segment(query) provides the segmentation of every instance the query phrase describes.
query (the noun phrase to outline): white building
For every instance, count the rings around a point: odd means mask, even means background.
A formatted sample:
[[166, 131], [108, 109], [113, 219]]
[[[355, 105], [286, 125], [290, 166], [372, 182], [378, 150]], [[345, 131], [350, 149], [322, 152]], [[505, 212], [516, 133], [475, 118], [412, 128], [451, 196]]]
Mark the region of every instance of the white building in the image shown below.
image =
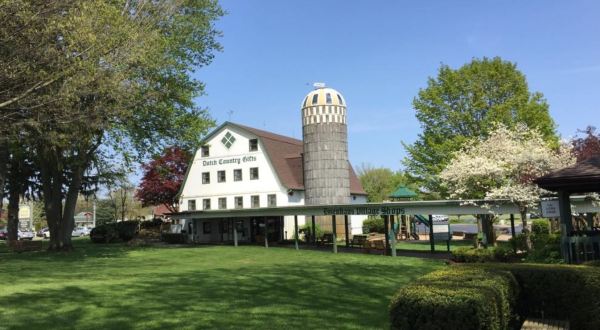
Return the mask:
[[[184, 181], [180, 195], [180, 211], [184, 211], [247, 208], [260, 208], [280, 206], [304, 205], [303, 150], [303, 141], [226, 121], [213, 131], [204, 139], [202, 148], [198, 149]], [[260, 242], [264, 240], [265, 222], [269, 232], [268, 240], [272, 242], [292, 238], [294, 229], [293, 215], [282, 217], [269, 217], [235, 218], [239, 241]], [[234, 224], [234, 219], [195, 219], [183, 220], [182, 227], [194, 242], [203, 243], [227, 242], [233, 240], [232, 228]], [[366, 195], [353, 169], [349, 166], [351, 202], [356, 203], [366, 203]], [[352, 215], [349, 223], [352, 234], [362, 234], [362, 223], [366, 217], [362, 215]], [[298, 217], [300, 227], [307, 221], [302, 215]], [[328, 221], [320, 221], [322, 229], [327, 230]], [[337, 233], [344, 232], [338, 221]]]

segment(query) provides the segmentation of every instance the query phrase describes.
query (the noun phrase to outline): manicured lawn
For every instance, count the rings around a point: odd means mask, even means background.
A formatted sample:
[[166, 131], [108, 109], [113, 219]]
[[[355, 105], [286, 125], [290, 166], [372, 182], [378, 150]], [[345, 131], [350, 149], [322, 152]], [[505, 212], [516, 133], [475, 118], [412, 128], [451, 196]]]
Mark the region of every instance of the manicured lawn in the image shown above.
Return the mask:
[[51, 254], [44, 252], [9, 254], [0, 245], [0, 328], [17, 329], [93, 329], [127, 329], [234, 328], [238, 329], [309, 328], [380, 329], [389, 327], [387, 320], [387, 307], [393, 293], [400, 287], [431, 271], [444, 267], [440, 261], [411, 258], [393, 258], [375, 255], [347, 254], [334, 255], [327, 252], [245, 246], [236, 248], [229, 246], [196, 247], [132, 248], [121, 245], [94, 245], [85, 240], [77, 240], [77, 250], [69, 254]]

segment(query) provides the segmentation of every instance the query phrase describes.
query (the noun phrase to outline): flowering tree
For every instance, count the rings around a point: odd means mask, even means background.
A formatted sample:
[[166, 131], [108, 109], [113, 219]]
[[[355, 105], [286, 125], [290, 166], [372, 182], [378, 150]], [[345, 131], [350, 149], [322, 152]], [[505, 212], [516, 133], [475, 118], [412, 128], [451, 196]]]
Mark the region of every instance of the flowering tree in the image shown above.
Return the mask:
[[183, 182], [191, 156], [190, 153], [177, 147], [171, 147], [166, 149], [162, 156], [157, 157], [147, 164], [143, 164], [144, 175], [141, 181], [140, 186], [136, 193], [136, 197], [142, 202], [142, 206], [164, 205], [172, 212], [177, 212], [178, 206], [177, 194]]
[[596, 128], [592, 126], [588, 126], [585, 130], [579, 130], [579, 133], [583, 133], [585, 137], [577, 137], [573, 139], [573, 148], [578, 162], [588, 159], [595, 156], [600, 156], [600, 134], [596, 134]]
[[[512, 130], [500, 124], [487, 137], [476, 141], [454, 154], [454, 158], [444, 169], [439, 176], [444, 186], [448, 189], [451, 198], [462, 199], [508, 199], [518, 205], [523, 223], [523, 228], [527, 227], [526, 216], [528, 208], [535, 207], [541, 195], [548, 192], [533, 184], [534, 179], [555, 170], [571, 165], [575, 162], [570, 146], [566, 144], [561, 145], [558, 149], [552, 149], [537, 130], [528, 128], [524, 125], [517, 125], [516, 129]], [[487, 232], [488, 243], [493, 239]]]

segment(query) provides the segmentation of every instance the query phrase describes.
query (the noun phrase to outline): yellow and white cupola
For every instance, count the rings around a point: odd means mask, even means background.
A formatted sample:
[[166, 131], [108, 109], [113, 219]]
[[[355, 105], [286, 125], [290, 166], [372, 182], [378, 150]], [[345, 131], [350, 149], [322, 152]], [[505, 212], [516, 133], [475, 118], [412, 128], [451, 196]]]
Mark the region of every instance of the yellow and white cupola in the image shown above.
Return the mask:
[[302, 111], [303, 125], [327, 123], [335, 123], [346, 124], [346, 103], [341, 93], [332, 88], [325, 87], [324, 84], [315, 84], [315, 89], [309, 93], [304, 99], [302, 106]]

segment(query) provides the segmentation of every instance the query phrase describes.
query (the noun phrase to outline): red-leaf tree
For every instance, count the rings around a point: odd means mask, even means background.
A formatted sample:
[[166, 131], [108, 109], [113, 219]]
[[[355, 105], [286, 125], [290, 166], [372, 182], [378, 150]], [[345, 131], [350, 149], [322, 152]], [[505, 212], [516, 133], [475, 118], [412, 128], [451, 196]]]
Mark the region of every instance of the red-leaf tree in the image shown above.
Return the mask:
[[143, 165], [144, 174], [139, 187], [136, 193], [136, 198], [139, 199], [144, 207], [148, 206], [165, 205], [170, 212], [178, 212], [178, 204], [177, 194], [184, 180], [186, 171], [192, 156], [189, 152], [177, 147], [170, 147], [165, 149], [162, 155], [157, 157], [148, 163]]
[[586, 129], [578, 131], [585, 135], [582, 137], [576, 137], [573, 141], [573, 149], [578, 162], [588, 159], [595, 156], [600, 156], [600, 134], [596, 134], [596, 128], [592, 126], [588, 126]]

